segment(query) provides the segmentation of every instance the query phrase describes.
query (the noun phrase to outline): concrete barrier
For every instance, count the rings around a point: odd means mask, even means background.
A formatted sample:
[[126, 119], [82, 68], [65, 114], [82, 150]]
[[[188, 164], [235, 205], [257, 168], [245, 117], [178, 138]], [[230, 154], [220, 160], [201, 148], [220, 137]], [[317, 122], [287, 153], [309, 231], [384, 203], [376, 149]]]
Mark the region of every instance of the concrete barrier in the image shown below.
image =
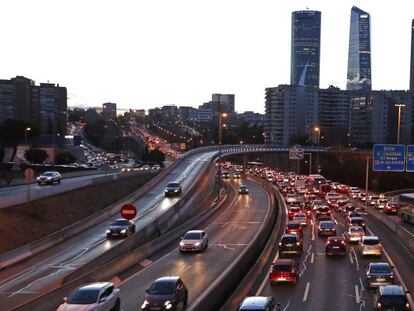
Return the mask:
[[262, 252], [266, 244], [276, 221], [276, 214], [275, 201], [273, 189], [269, 189], [269, 185], [261, 184], [270, 194], [270, 207], [263, 223], [252, 240], [233, 262], [229, 265], [227, 269], [221, 273], [213, 283], [189, 306], [188, 310], [193, 311], [200, 311], [219, 310], [220, 306], [224, 303], [232, 292], [238, 285], [243, 278], [248, 272], [259, 256]]

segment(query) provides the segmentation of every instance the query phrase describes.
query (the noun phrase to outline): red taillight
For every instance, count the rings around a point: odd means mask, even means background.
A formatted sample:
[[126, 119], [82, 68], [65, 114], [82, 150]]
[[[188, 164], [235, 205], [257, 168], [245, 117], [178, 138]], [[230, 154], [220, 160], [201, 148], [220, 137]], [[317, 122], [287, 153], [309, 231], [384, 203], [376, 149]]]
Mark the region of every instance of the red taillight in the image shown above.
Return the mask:
[[344, 242], [342, 239], [341, 244], [345, 245], [345, 240]]
[[300, 244], [300, 242], [297, 242], [296, 245], [299, 246]]

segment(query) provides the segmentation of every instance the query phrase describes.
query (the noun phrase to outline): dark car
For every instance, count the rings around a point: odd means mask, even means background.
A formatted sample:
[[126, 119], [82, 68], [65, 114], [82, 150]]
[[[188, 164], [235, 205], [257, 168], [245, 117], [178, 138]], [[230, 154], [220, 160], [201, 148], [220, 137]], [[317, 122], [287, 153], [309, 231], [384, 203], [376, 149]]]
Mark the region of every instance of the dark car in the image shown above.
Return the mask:
[[296, 234], [300, 236], [302, 239], [303, 235], [303, 232], [301, 223], [294, 221], [289, 221], [287, 224], [285, 232], [287, 234]]
[[292, 259], [277, 259], [272, 265], [269, 275], [269, 279], [272, 286], [280, 282], [288, 282], [296, 284], [298, 277], [299, 273], [299, 269], [297, 263]]
[[229, 172], [225, 171], [221, 173], [222, 178], [225, 179], [229, 179], [230, 177], [230, 176]]
[[378, 290], [374, 296], [374, 310], [391, 310], [395, 311], [412, 310], [407, 300], [406, 293], [402, 286], [392, 285], [388, 285], [384, 286], [380, 286]]
[[331, 219], [331, 212], [329, 208], [330, 207], [324, 206], [319, 206], [316, 211], [315, 218], [318, 220]]
[[274, 301], [273, 297], [255, 296], [251, 296], [253, 297], [246, 297], [242, 302], [239, 307], [238, 311], [250, 311], [254, 310], [271, 311], [275, 310], [275, 307], [280, 305]]
[[129, 233], [131, 234], [135, 233], [135, 228], [136, 230], [135, 224], [133, 221], [129, 221], [125, 219], [116, 219], [110, 226], [108, 230], [106, 230], [106, 234], [107, 238], [116, 238], [121, 237], [119, 238], [124, 238], [128, 236], [128, 222], [129, 224]]
[[146, 291], [146, 296], [141, 306], [141, 310], [149, 311], [152, 310], [183, 310], [187, 306], [188, 296], [188, 291], [186, 287], [182, 281], [180, 277], [174, 276], [164, 277], [158, 279], [152, 283], [150, 287]]
[[301, 212], [301, 208], [297, 206], [291, 206], [288, 211], [288, 219], [293, 219], [294, 214], [299, 213]]
[[383, 262], [375, 262], [369, 264], [366, 275], [366, 281], [367, 287], [377, 287], [383, 285], [389, 285], [394, 283], [394, 274], [392, 270], [392, 268], [389, 263]]
[[303, 248], [303, 244], [302, 239], [298, 236], [300, 235], [292, 234], [284, 234], [281, 239], [279, 243], [279, 253], [281, 256], [287, 254], [293, 254], [300, 255], [302, 252]]
[[239, 194], [249, 194], [249, 190], [247, 186], [245, 185], [240, 185], [238, 191]]
[[326, 256], [335, 255], [346, 255], [346, 248], [345, 241], [342, 237], [338, 236], [334, 236], [332, 237], [328, 237], [328, 238], [325, 245], [325, 252]]
[[329, 236], [335, 236], [336, 234], [336, 230], [335, 223], [332, 221], [321, 221], [318, 226], [318, 236], [328, 235]]
[[179, 196], [182, 192], [182, 188], [179, 182], [169, 182], [165, 188], [165, 196], [171, 196], [169, 195]]
[[383, 211], [385, 214], [392, 215], [396, 215], [398, 212], [399, 207], [398, 204], [392, 203], [388, 203], [385, 207]]
[[37, 181], [38, 185], [47, 184], [51, 184], [55, 183], [60, 184], [61, 182], [62, 177], [60, 173], [56, 171], [49, 171], [42, 173], [38, 178], [37, 176]]
[[365, 222], [363, 218], [361, 217], [348, 217], [347, 222], [349, 227], [352, 226], [359, 226], [364, 228], [365, 231]]

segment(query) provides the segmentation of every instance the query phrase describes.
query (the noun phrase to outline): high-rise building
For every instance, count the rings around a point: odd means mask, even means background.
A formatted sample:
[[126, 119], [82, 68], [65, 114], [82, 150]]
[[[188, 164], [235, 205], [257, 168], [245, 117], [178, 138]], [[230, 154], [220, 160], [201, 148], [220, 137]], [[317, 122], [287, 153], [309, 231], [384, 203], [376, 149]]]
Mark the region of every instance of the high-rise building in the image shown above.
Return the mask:
[[291, 48], [291, 85], [319, 87], [320, 69], [320, 53], [321, 31], [321, 12], [307, 10], [309, 11], [298, 11], [292, 12]]
[[354, 6], [351, 10], [350, 29], [348, 61], [347, 84], [347, 90], [362, 90], [367, 91], [371, 90], [371, 54], [370, 31], [370, 16], [369, 14]]
[[222, 106], [226, 108], [228, 112], [232, 113], [235, 112], [235, 95], [233, 94], [212, 94], [212, 101], [215, 102], [220, 102]]
[[318, 89], [313, 87], [305, 87], [286, 85], [280, 85], [277, 87], [267, 88], [265, 98], [265, 142], [268, 143], [287, 146], [311, 139], [313, 134], [313, 129], [318, 123]]
[[102, 115], [105, 121], [106, 120], [115, 120], [117, 115], [117, 108], [116, 103], [112, 103], [108, 102], [109, 103], [104, 103], [102, 106]]
[[414, 92], [414, 19], [412, 20], [411, 39], [411, 53], [410, 70], [410, 91], [413, 92]]

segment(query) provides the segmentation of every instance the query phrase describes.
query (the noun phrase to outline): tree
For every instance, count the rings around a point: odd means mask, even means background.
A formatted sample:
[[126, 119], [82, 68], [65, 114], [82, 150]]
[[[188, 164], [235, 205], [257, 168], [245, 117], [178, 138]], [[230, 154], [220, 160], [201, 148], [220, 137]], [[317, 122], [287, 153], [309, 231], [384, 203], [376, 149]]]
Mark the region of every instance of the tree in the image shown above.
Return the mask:
[[[13, 147], [13, 153], [11, 159], [13, 162], [17, 149], [18, 145], [25, 142], [27, 137], [27, 142], [40, 135], [38, 129], [29, 123], [24, 121], [12, 119], [5, 119], [0, 125], [0, 144], [4, 147], [8, 146]], [[25, 129], [29, 128], [32, 130], [28, 131]]]
[[39, 164], [43, 163], [48, 157], [48, 155], [46, 151], [42, 149], [31, 148], [27, 150], [26, 149], [25, 156], [26, 160], [32, 163]]
[[67, 151], [63, 152], [62, 152], [56, 155], [54, 159], [55, 164], [62, 165], [72, 164], [76, 162], [76, 157], [71, 153]]

